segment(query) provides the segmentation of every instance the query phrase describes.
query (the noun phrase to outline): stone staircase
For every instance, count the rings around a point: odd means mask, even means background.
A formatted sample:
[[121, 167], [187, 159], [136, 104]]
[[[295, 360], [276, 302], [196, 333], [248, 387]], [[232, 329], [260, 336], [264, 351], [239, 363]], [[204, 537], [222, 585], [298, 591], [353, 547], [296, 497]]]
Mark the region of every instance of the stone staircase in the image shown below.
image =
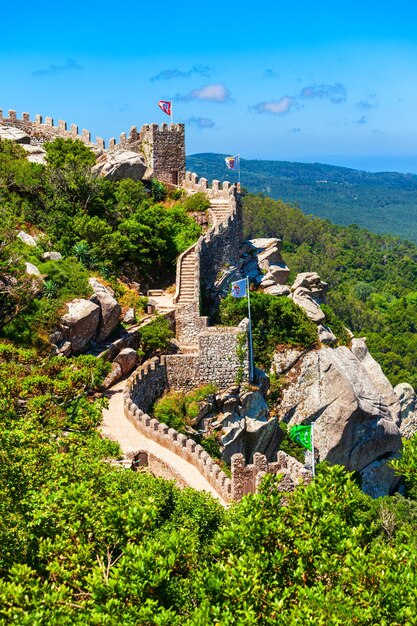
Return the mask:
[[214, 217], [217, 224], [226, 221], [230, 214], [230, 207], [228, 202], [221, 198], [219, 199], [211, 199], [210, 204], [210, 211]]
[[185, 252], [180, 261], [180, 270], [179, 287], [178, 292], [175, 297], [175, 302], [179, 304], [184, 304], [193, 302], [195, 294], [195, 266], [196, 258], [195, 245]]

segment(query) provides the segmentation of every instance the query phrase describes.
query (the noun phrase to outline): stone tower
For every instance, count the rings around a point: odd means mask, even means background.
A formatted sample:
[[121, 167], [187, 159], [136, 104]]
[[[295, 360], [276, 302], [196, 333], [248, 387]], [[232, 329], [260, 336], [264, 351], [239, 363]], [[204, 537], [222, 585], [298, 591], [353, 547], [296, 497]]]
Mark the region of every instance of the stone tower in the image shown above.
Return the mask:
[[152, 176], [165, 183], [177, 185], [182, 183], [185, 177], [186, 168], [185, 145], [185, 128], [184, 124], [163, 124], [160, 126], [156, 124], [142, 126], [139, 136], [139, 150], [149, 171], [147, 172], [152, 172]]

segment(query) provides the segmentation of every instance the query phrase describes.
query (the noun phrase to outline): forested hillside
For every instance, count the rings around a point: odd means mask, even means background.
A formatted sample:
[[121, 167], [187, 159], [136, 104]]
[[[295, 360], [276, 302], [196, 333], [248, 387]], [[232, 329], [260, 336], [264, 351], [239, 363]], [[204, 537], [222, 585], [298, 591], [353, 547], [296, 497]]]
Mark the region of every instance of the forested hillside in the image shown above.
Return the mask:
[[[384, 172], [374, 173], [315, 163], [297, 163], [281, 161], [255, 160], [241, 159], [241, 184], [252, 193], [262, 193], [275, 199], [298, 204], [305, 213], [313, 214], [339, 224], [348, 225], [353, 223], [377, 233], [388, 233], [400, 236], [417, 243], [417, 175]], [[187, 156], [187, 168], [210, 180], [214, 179], [236, 181], [237, 174], [226, 169], [224, 159], [226, 155], [206, 153]]]
[[[117, 287], [117, 279], [134, 266], [141, 281], [172, 278], [175, 258], [201, 231], [186, 211], [202, 208], [195, 195], [190, 205], [175, 192], [170, 198], [156, 180], [147, 187], [129, 180], [116, 183], [90, 178], [90, 151], [74, 142], [55, 142], [48, 147], [48, 166], [29, 164], [18, 146], [0, 142], [0, 325], [2, 336], [0, 344], [0, 624], [26, 626], [206, 626], [357, 625], [397, 626], [415, 623], [415, 598], [417, 562], [417, 441], [406, 441], [402, 456], [393, 466], [405, 480], [405, 494], [373, 500], [362, 493], [355, 477], [337, 466], [319, 465], [316, 480], [288, 495], [277, 490], [277, 478], [267, 475], [259, 493], [225, 509], [208, 495], [177, 487], [171, 482], [121, 468], [119, 445], [101, 436], [98, 427], [105, 402], [100, 385], [110, 366], [93, 356], [55, 357], [48, 352], [48, 334], [66, 299], [90, 293], [87, 278], [92, 272]], [[374, 354], [380, 354], [390, 379], [417, 381], [415, 360], [417, 249], [414, 245], [358, 229], [337, 227], [278, 201], [248, 194], [243, 201], [246, 236], [284, 236], [283, 253], [292, 271], [318, 270], [330, 286], [329, 302], [357, 333], [367, 332]], [[296, 307], [286, 299], [275, 298], [272, 309], [263, 309], [267, 297], [254, 297], [255, 318], [274, 313], [278, 320], [268, 338], [255, 334], [257, 343], [268, 352], [275, 342], [310, 343], [311, 326], [292, 315], [290, 328], [279, 323], [279, 317]], [[25, 261], [40, 265], [44, 285], [34, 288], [34, 277], [25, 273]], [[16, 234], [22, 228], [36, 236], [36, 248], [23, 244]], [[43, 253], [59, 249], [63, 259], [45, 261]], [[157, 333], [147, 339], [150, 352], [163, 337]], [[119, 286], [118, 296], [132, 296]]]
[[417, 246], [397, 238], [377, 235], [356, 226], [341, 227], [319, 218], [305, 215], [300, 209], [270, 198], [248, 194], [244, 199], [245, 237], [283, 237], [283, 255], [294, 276], [299, 272], [317, 271], [323, 280], [329, 284], [328, 302], [336, 313], [357, 336], [366, 335], [371, 353], [381, 365], [392, 383], [408, 382], [417, 388]]

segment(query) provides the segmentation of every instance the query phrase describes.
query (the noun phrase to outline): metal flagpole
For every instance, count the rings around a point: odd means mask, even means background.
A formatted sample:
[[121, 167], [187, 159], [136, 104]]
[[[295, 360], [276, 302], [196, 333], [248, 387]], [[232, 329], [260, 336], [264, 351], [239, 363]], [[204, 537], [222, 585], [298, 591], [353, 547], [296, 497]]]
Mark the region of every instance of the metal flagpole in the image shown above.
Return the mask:
[[249, 282], [249, 278], [247, 275], [246, 280], [246, 286], [248, 301], [248, 308], [249, 330], [249, 382], [253, 382], [253, 354], [252, 331], [251, 320], [250, 299]]
[[173, 101], [171, 101], [171, 108], [170, 106], [171, 114], [171, 126], [173, 123]]
[[236, 155], [238, 156], [238, 162], [239, 166], [238, 175], [238, 181], [240, 185], [241, 179], [241, 173], [240, 158], [240, 154]]
[[315, 476], [315, 458], [314, 439], [314, 425], [312, 422], [311, 427], [311, 435], [312, 455], [312, 472], [314, 478]]

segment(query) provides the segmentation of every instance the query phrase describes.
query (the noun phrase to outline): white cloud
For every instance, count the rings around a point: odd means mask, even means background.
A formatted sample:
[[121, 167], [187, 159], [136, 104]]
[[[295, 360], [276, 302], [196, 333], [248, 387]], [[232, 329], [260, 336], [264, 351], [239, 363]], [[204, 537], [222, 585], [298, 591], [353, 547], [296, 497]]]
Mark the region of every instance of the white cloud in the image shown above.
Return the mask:
[[256, 112], [261, 114], [265, 113], [269, 113], [275, 115], [284, 115], [289, 113], [293, 109], [302, 108], [297, 99], [291, 96], [284, 96], [278, 100], [267, 102], [261, 102], [251, 108]]

